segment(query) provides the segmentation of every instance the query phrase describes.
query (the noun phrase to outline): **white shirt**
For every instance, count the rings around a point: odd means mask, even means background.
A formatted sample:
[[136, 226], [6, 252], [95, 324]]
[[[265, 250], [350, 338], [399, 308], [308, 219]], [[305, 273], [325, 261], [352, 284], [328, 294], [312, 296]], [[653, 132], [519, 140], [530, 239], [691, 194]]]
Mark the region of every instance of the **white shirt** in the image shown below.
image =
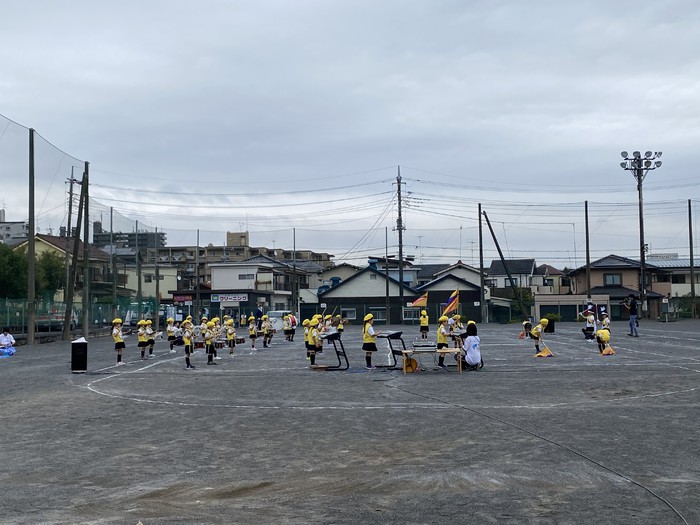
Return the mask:
[[14, 338], [11, 334], [7, 333], [9, 334], [0, 333], [0, 347], [9, 347], [14, 346], [15, 342]]
[[463, 344], [463, 349], [466, 354], [465, 359], [468, 364], [473, 366], [480, 363], [481, 359], [480, 346], [480, 338], [477, 336], [468, 336], [465, 340]]

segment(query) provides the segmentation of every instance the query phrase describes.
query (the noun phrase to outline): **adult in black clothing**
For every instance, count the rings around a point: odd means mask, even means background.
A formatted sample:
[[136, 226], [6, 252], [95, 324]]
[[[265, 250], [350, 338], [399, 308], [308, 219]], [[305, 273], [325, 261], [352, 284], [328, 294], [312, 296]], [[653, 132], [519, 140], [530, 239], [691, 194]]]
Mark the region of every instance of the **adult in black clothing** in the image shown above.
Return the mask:
[[634, 294], [630, 294], [624, 304], [625, 308], [629, 311], [629, 321], [630, 331], [627, 336], [638, 337], [638, 305], [636, 297]]

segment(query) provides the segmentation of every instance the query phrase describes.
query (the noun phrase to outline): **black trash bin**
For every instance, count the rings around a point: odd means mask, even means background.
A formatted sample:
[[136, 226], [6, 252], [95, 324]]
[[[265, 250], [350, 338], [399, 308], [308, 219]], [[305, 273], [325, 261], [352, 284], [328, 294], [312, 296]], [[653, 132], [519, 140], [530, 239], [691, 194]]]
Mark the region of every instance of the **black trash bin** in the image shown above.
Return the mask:
[[71, 347], [71, 369], [72, 373], [83, 373], [87, 371], [87, 341], [83, 338], [72, 342]]

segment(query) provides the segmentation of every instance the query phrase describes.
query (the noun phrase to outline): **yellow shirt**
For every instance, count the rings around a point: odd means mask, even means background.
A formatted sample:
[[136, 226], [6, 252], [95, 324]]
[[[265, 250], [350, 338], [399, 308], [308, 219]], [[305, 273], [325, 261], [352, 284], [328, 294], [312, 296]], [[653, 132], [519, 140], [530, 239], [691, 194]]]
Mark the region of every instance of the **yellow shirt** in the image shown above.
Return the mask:
[[320, 331], [316, 328], [312, 328], [310, 331], [309, 341], [312, 346], [318, 347], [322, 346], [322, 341], [320, 337]]
[[536, 338], [541, 338], [544, 331], [544, 326], [541, 324], [537, 324], [531, 331], [531, 335]]
[[369, 331], [369, 327], [371, 327], [370, 323], [365, 323], [363, 330], [363, 343], [376, 343], [376, 335], [370, 334]]
[[437, 333], [437, 342], [438, 344], [442, 343], [447, 344], [447, 328], [445, 324], [444, 323], [439, 326]]

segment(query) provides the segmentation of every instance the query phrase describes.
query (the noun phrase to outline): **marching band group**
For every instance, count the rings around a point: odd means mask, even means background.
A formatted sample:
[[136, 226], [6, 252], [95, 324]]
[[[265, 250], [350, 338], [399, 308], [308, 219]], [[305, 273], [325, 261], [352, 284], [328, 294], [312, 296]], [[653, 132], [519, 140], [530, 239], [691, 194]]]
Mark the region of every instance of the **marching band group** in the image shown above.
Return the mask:
[[[174, 345], [184, 345], [186, 369], [190, 370], [196, 367], [190, 363], [190, 357], [196, 347], [203, 347], [207, 356], [207, 365], [215, 365], [220, 358], [217, 349], [227, 346], [232, 357], [237, 343], [242, 343], [245, 339], [237, 337], [233, 319], [224, 314], [223, 319], [202, 317], [199, 324], [195, 325], [190, 315], [178, 325], [169, 317], [165, 329], [171, 353], [176, 352]], [[475, 321], [469, 320], [465, 326], [459, 314], [449, 316], [443, 315], [438, 318], [436, 345], [438, 350], [448, 347], [451, 338], [455, 347], [462, 349], [461, 355], [463, 370], [477, 370], [483, 366], [478, 335]], [[311, 318], [302, 320], [306, 357], [313, 368], [317, 354], [323, 351], [324, 338], [331, 333], [342, 334], [347, 320], [339, 315], [314, 314]], [[582, 330], [586, 341], [596, 341], [601, 355], [615, 355], [610, 343], [611, 328], [608, 313], [601, 307], [600, 317], [596, 318], [594, 306], [590, 305], [581, 315], [587, 324]], [[241, 320], [246, 322], [252, 351], [257, 351], [256, 341], [261, 338], [264, 348], [269, 348], [273, 337], [276, 332], [268, 315], [262, 315], [259, 319], [251, 315]], [[543, 317], [534, 328], [529, 320], [523, 322], [519, 338], [531, 338], [534, 342], [536, 357], [549, 357], [554, 355], [543, 340], [549, 321]], [[155, 340], [162, 333], [153, 331], [152, 320], [140, 320], [137, 324], [137, 346], [140, 350], [142, 359], [152, 358]], [[372, 354], [377, 351], [376, 338], [381, 334], [373, 328], [374, 316], [370, 313], [363, 318], [362, 349], [365, 353], [366, 368], [372, 370]], [[117, 354], [117, 365], [123, 365], [122, 352], [125, 347], [124, 339], [127, 333], [122, 330], [123, 322], [119, 317], [113, 320], [112, 334]], [[283, 316], [282, 329], [286, 341], [293, 341], [296, 332], [297, 320], [293, 314]], [[419, 318], [420, 339], [427, 339], [430, 330], [429, 315], [423, 309]], [[439, 354], [438, 367], [444, 369], [444, 354]]]
[[[207, 356], [207, 365], [217, 365], [216, 361], [221, 359], [217, 350], [225, 345], [229, 348], [229, 355], [233, 356], [236, 345], [244, 340], [237, 337], [233, 319], [224, 314], [223, 319], [202, 317], [199, 324], [194, 323], [192, 316], [188, 315], [178, 326], [172, 318], [168, 318], [165, 330], [171, 353], [176, 352], [175, 346], [184, 345], [186, 369], [190, 370], [195, 368], [190, 359], [195, 347], [203, 347]], [[456, 347], [463, 346], [464, 366], [473, 370], [483, 367], [475, 321], [468, 321], [466, 329], [457, 313], [450, 318], [444, 315], [438, 318], [437, 349], [447, 347], [449, 337], [453, 339]], [[317, 353], [322, 353], [324, 337], [331, 333], [342, 334], [347, 320], [339, 315], [314, 314], [310, 319], [304, 319], [302, 323], [307, 360], [314, 367]], [[248, 333], [251, 344], [251, 351], [257, 351], [256, 341], [262, 337], [263, 348], [269, 348], [273, 337], [276, 332], [268, 315], [263, 315], [259, 320], [251, 314], [246, 320]], [[153, 331], [152, 320], [140, 320], [137, 324], [137, 346], [141, 352], [141, 359], [153, 358], [155, 339], [163, 333]], [[364, 316], [362, 349], [365, 353], [366, 369], [376, 369], [372, 364], [372, 354], [377, 351], [376, 338], [381, 334], [373, 328], [374, 317], [371, 313]], [[124, 340], [129, 331], [124, 332], [122, 319], [116, 317], [112, 323], [112, 334], [117, 354], [117, 365], [122, 366], [122, 351], [126, 348]], [[296, 317], [291, 314], [283, 316], [283, 331], [286, 341], [293, 341], [296, 331]], [[421, 337], [426, 338], [429, 331], [429, 317], [424, 309], [421, 314], [420, 329]], [[443, 355], [438, 366], [444, 369]]]
[[[203, 347], [207, 356], [207, 365], [217, 365], [216, 361], [222, 359], [218, 355], [218, 349], [226, 346], [229, 350], [229, 355], [233, 356], [237, 342], [242, 342], [243, 338], [237, 338], [234, 320], [226, 314], [223, 318], [213, 317], [210, 321], [206, 316], [202, 317], [199, 324], [195, 324], [190, 314], [178, 325], [172, 317], [168, 318], [165, 330], [171, 353], [176, 353], [175, 346], [184, 345], [186, 369], [194, 369], [195, 365], [191, 364], [190, 357], [196, 347]], [[263, 341], [263, 348], [269, 348], [275, 331], [268, 315], [263, 315], [259, 321], [252, 315], [247, 318], [247, 327], [252, 351], [257, 351], [256, 340], [260, 337]], [[152, 320], [138, 320], [137, 325], [137, 346], [141, 352], [141, 359], [153, 358], [153, 351], [156, 337], [163, 336], [161, 332], [153, 331]], [[115, 318], [112, 323], [112, 336], [114, 340], [118, 366], [123, 365], [122, 352], [126, 347], [124, 339], [131, 332], [123, 330], [123, 322], [121, 318]], [[287, 341], [293, 341], [296, 328], [296, 316], [288, 315], [283, 317], [283, 332]], [[145, 355], [148, 348], [148, 356]]]

